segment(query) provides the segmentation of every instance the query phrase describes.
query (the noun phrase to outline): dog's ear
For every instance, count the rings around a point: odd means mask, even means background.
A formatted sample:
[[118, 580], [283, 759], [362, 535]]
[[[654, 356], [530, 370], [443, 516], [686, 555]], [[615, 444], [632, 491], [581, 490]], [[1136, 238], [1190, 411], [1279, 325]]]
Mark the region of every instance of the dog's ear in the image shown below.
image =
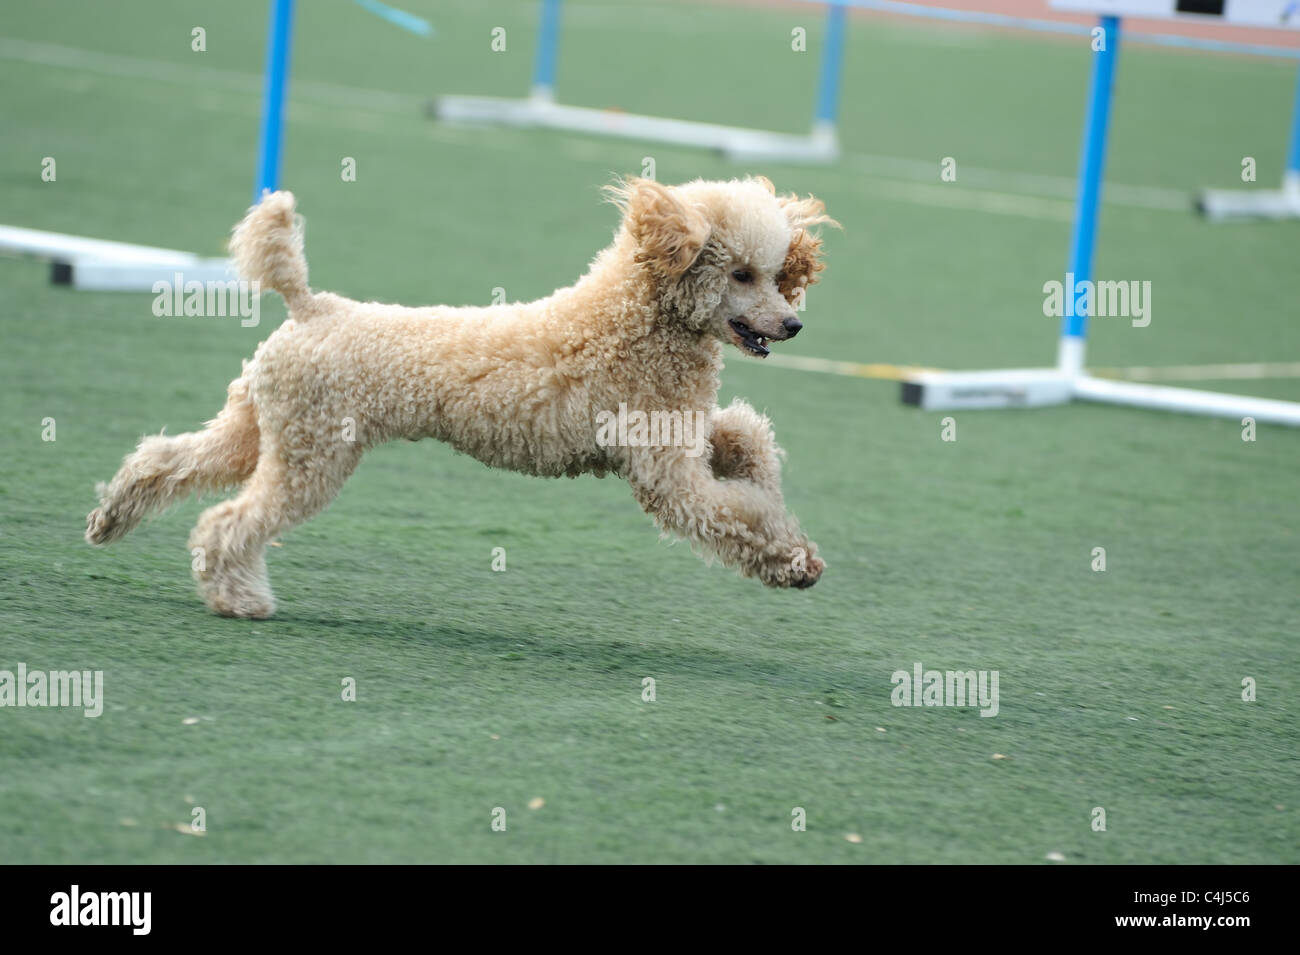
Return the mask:
[[648, 179], [632, 178], [604, 188], [610, 199], [623, 210], [625, 226], [637, 245], [636, 261], [647, 263], [656, 272], [667, 277], [678, 277], [688, 270], [703, 248], [711, 230], [710, 223], [700, 210], [681, 201], [670, 188]]
[[825, 265], [821, 258], [822, 241], [820, 236], [808, 231], [809, 227], [821, 224], [827, 224], [840, 227], [839, 223], [825, 213], [824, 203], [812, 196], [802, 199], [792, 194], [777, 198], [794, 232], [784, 263], [777, 277], [779, 291], [793, 306], [804, 289], [818, 281], [816, 274], [824, 269]]

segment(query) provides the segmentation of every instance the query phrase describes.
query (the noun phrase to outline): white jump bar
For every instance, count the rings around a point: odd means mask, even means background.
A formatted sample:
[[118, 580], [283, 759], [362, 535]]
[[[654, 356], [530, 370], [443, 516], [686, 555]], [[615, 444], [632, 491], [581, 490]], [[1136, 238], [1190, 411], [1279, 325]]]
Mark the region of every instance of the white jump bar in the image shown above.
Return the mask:
[[510, 99], [479, 96], [442, 96], [432, 103], [432, 112], [438, 119], [453, 122], [548, 128], [597, 135], [665, 142], [685, 146], [719, 150], [731, 158], [831, 162], [840, 154], [833, 129], [820, 130], [814, 135], [783, 134], [693, 121], [671, 119], [599, 109], [558, 104], [544, 98]]
[[191, 252], [58, 233], [12, 226], [0, 225], [0, 253], [44, 259], [53, 262], [52, 279], [56, 284], [65, 284], [79, 290], [106, 291], [151, 291], [157, 282], [173, 283], [178, 272], [188, 282], [228, 281], [236, 278], [228, 260], [221, 258], [202, 258]]
[[1064, 404], [1074, 399], [1157, 410], [1240, 419], [1249, 417], [1258, 422], [1300, 427], [1300, 403], [1182, 388], [1096, 378], [1085, 375], [1071, 375], [1053, 368], [954, 372], [917, 372], [902, 383], [902, 402], [932, 411], [946, 411], [1027, 408]]
[[196, 254], [181, 251], [9, 226], [0, 224], [0, 253], [27, 255], [57, 261], [74, 261], [81, 258], [116, 261], [188, 263], [197, 260]]
[[1224, 417], [1238, 420], [1249, 417], [1260, 423], [1300, 426], [1300, 403], [1256, 397], [1081, 376], [1074, 381], [1073, 394], [1078, 399], [1147, 409]]

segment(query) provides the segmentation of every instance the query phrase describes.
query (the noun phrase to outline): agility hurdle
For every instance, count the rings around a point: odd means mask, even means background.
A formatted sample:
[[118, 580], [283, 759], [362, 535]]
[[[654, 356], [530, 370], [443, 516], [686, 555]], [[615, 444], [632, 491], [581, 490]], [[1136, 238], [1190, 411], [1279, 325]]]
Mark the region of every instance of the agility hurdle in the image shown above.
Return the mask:
[[541, 0], [533, 79], [528, 97], [520, 99], [459, 95], [440, 96], [430, 103], [430, 113], [437, 119], [450, 123], [486, 124], [553, 129], [715, 150], [734, 160], [804, 163], [829, 163], [838, 159], [840, 152], [836, 125], [846, 23], [845, 7], [839, 2], [829, 2], [812, 126], [808, 135], [793, 135], [738, 127], [625, 113], [614, 110], [564, 105], [556, 101], [555, 81], [560, 33], [561, 0]]
[[[1265, 0], [1116, 0], [1052, 0], [1052, 5], [1064, 11], [1085, 12], [1108, 12], [1122, 9], [1126, 15], [1151, 16], [1180, 20], [1206, 22], [1218, 19], [1233, 25], [1278, 29], [1300, 27], [1300, 3]], [[1280, 190], [1203, 190], [1195, 199], [1195, 209], [1208, 220], [1218, 222], [1252, 218], [1281, 219], [1300, 217], [1300, 71], [1298, 71], [1292, 110], [1288, 152]], [[1189, 44], [1184, 41], [1182, 45], [1195, 45], [1204, 49], [1232, 51], [1233, 45], [1211, 41]]]
[[1196, 209], [1210, 221], [1228, 221], [1248, 218], [1281, 219], [1300, 218], [1300, 72], [1298, 72], [1297, 86], [1294, 98], [1289, 150], [1281, 190], [1205, 190], [1197, 198]]
[[[902, 381], [901, 401], [928, 410], [1021, 408], [1060, 404], [1076, 399], [1150, 409], [1181, 412], [1300, 426], [1300, 403], [1097, 378], [1085, 374], [1084, 361], [1089, 309], [1064, 309], [1055, 368], [956, 372], [918, 372]], [[1121, 14], [1182, 19], [1185, 6], [1207, 6], [1182, 0], [1052, 0], [1053, 7], [1074, 12], [1100, 12], [1101, 48], [1095, 50], [1082, 139], [1074, 221], [1067, 265], [1065, 294], [1073, 298], [1080, 284], [1091, 280], [1113, 86], [1120, 45]], [[1230, 0], [1216, 5], [1239, 25], [1300, 27], [1300, 22], [1288, 14], [1297, 5], [1286, 0]], [[1257, 52], [1262, 49], [1226, 43], [1237, 51]], [[1298, 51], [1287, 49], [1284, 55], [1296, 56]], [[856, 0], [864, 6], [872, 0]]]
[[[51, 282], [79, 290], [152, 292], [158, 282], [172, 283], [177, 272], [183, 273], [187, 284], [231, 281], [237, 278], [229, 259], [218, 257], [206, 258], [184, 251], [0, 225], [0, 253], [44, 259], [51, 263]], [[283, 114], [288, 75], [294, 0], [271, 0], [266, 62], [263, 109], [253, 195], [255, 203], [267, 191], [278, 189], [283, 137]]]
[[[190, 252], [0, 225], [0, 253], [39, 258], [52, 262], [51, 279], [56, 284], [64, 284], [80, 290], [152, 291], [158, 282], [171, 283], [179, 270], [189, 284], [235, 280], [232, 264], [226, 258], [204, 258]], [[257, 203], [267, 192], [278, 190], [282, 162], [283, 130], [295, 0], [270, 0], [262, 111], [252, 202]], [[424, 19], [375, 0], [356, 0], [357, 6], [410, 33], [424, 37], [433, 36], [433, 26]]]
[[[179, 271], [188, 283], [228, 282], [237, 279], [231, 262], [223, 257], [205, 258], [189, 252], [0, 225], [0, 252], [46, 259], [51, 262], [51, 281], [79, 290], [153, 292], [157, 283], [172, 283]], [[265, 73], [263, 106], [253, 198], [255, 204], [265, 192], [278, 188], [283, 137], [283, 116], [290, 50], [294, 0], [271, 0]]]
[[[51, 283], [68, 285], [78, 290], [105, 291], [154, 291], [156, 283], [171, 283], [180, 271], [188, 282], [222, 282], [236, 279], [232, 264], [226, 258], [205, 258], [183, 251], [0, 225], [0, 253], [41, 258], [51, 262]], [[279, 179], [284, 103], [294, 0], [271, 0], [262, 120], [253, 196], [255, 204], [266, 191], [275, 191]]]
[[[34, 257], [52, 262], [51, 281], [81, 290], [152, 291], [158, 282], [171, 283], [179, 270], [189, 284], [236, 280], [232, 265], [226, 258], [204, 258], [190, 252], [0, 225], [0, 254]], [[295, 4], [294, 0], [270, 0], [264, 75], [264, 88], [252, 201], [257, 204], [266, 193], [279, 188], [284, 132], [284, 119]], [[426, 38], [435, 33], [429, 21], [376, 0], [356, 0], [357, 6], [410, 33]]]

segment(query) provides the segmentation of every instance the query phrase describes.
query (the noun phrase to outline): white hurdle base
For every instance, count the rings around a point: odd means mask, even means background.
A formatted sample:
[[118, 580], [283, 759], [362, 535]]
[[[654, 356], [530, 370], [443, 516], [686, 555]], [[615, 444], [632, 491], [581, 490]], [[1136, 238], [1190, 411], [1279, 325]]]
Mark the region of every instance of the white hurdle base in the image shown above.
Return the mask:
[[77, 290], [151, 292], [157, 282], [174, 283], [177, 272], [182, 274], [185, 282], [231, 281], [236, 278], [230, 262], [222, 258], [201, 258], [193, 253], [176, 250], [0, 225], [0, 253], [38, 258], [52, 262], [51, 279], [54, 284], [69, 285]]
[[235, 281], [238, 277], [230, 260], [218, 258], [202, 259], [195, 257], [190, 261], [181, 263], [129, 262], [84, 259], [68, 263], [55, 262], [51, 276], [53, 283], [69, 285], [76, 290], [91, 291], [106, 291], [153, 292], [157, 283], [163, 282], [173, 286], [179, 274], [184, 283], [197, 282], [202, 283]]
[[432, 101], [430, 111], [434, 117], [449, 122], [555, 129], [596, 135], [664, 142], [677, 145], [718, 150], [730, 159], [821, 163], [833, 163], [840, 155], [838, 139], [833, 126], [822, 125], [806, 136], [766, 132], [758, 130], [624, 113], [619, 111], [561, 105], [544, 96], [535, 95], [524, 100], [476, 96], [445, 96]]
[[1196, 208], [1208, 221], [1219, 222], [1250, 219], [1269, 219], [1274, 220], [1300, 218], [1300, 176], [1291, 175], [1287, 178], [1281, 190], [1206, 190], [1196, 198]]
[[1082, 400], [1149, 409], [1238, 419], [1249, 417], [1258, 422], [1300, 427], [1300, 403], [1222, 393], [1095, 378], [1085, 375], [1072, 376], [1056, 369], [1015, 369], [971, 372], [921, 372], [902, 381], [902, 403], [933, 411], [981, 410], [1038, 407]]
[[1229, 418], [1239, 420], [1249, 417], [1260, 423], [1269, 423], [1300, 427], [1300, 403], [1222, 393], [1081, 376], [1074, 381], [1074, 394], [1077, 399], [1142, 408]]
[[927, 410], [977, 410], [1037, 407], [1067, 403], [1072, 397], [1072, 377], [1053, 369], [1010, 369], [1006, 370], [963, 372], [920, 372], [904, 380], [902, 384], [902, 402]]

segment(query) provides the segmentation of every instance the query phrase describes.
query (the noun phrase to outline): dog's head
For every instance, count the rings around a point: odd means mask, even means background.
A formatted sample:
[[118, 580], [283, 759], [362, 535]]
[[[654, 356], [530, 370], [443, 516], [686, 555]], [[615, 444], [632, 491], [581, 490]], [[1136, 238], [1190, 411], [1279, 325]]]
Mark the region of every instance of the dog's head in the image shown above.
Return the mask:
[[806, 288], [815, 283], [822, 268], [820, 238], [807, 230], [814, 224], [839, 224], [827, 216], [820, 199], [776, 195], [772, 183], [763, 176], [726, 182], [696, 181], [672, 188], [646, 179], [630, 179], [606, 189], [624, 213], [622, 228], [635, 248], [635, 260], [647, 271], [655, 287], [660, 308], [667, 318], [763, 358], [769, 353], [768, 343], [792, 338], [803, 327], [798, 315]]

